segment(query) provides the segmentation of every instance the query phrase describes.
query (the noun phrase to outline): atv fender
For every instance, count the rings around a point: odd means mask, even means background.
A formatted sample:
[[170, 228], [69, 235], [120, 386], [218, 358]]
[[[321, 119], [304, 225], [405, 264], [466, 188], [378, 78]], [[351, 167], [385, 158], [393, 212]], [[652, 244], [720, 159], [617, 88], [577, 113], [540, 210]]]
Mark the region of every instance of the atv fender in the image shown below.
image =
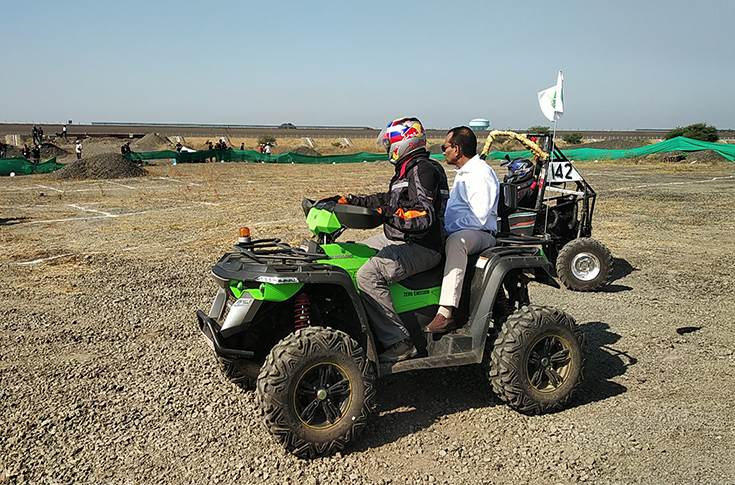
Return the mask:
[[516, 247], [495, 247], [484, 251], [480, 256], [476, 265], [476, 270], [472, 281], [470, 306], [473, 310], [470, 316], [470, 327], [473, 340], [473, 348], [483, 350], [488, 331], [488, 325], [498, 292], [501, 288], [508, 273], [515, 270], [526, 270], [534, 276], [532, 280], [560, 289], [559, 285], [552, 277], [553, 268], [539, 247]]

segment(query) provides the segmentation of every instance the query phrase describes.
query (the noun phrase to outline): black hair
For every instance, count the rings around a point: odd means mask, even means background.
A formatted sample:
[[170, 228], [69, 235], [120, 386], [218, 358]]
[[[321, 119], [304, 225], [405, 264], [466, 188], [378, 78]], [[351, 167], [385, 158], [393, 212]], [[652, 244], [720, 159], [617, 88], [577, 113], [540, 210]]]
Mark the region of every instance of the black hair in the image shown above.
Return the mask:
[[477, 139], [475, 134], [469, 127], [463, 126], [459, 126], [449, 130], [450, 138], [451, 143], [459, 147], [462, 154], [467, 157], [470, 158], [477, 154]]

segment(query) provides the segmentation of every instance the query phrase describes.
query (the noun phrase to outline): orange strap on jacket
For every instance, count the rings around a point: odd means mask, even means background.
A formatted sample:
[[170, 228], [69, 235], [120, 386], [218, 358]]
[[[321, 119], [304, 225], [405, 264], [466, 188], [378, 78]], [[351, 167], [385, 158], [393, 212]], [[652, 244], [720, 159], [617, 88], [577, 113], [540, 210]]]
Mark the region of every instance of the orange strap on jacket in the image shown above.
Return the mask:
[[405, 211], [401, 208], [396, 210], [395, 215], [402, 219], [406, 220], [424, 216], [428, 215], [426, 211], [411, 210]]

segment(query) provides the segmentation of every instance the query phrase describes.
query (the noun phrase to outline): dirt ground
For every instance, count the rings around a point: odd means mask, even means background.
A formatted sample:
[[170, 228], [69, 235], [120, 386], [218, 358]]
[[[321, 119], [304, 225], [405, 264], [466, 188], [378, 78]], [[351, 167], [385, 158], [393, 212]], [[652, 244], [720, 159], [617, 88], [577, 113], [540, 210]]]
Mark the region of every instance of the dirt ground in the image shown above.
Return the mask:
[[[530, 296], [535, 302], [558, 306], [573, 315], [585, 333], [588, 345], [586, 379], [570, 407], [552, 415], [526, 417], [496, 401], [476, 367], [416, 372], [385, 378], [378, 390], [379, 409], [365, 434], [341, 455], [307, 462], [286, 454], [262, 427], [253, 394], [240, 391], [222, 377], [196, 326], [195, 309], [208, 307], [217, 289], [208, 272], [213, 262], [234, 242], [239, 225], [250, 225], [255, 236], [276, 235], [294, 243], [307, 236], [300, 199], [343, 193], [366, 193], [384, 189], [392, 171], [388, 164], [307, 166], [235, 164], [151, 166], [147, 178], [98, 181], [59, 181], [44, 175], [0, 179], [0, 442], [0, 483], [387, 483], [735, 483], [735, 352], [735, 296], [732, 255], [735, 251], [735, 165], [680, 165], [581, 163], [577, 165], [599, 193], [594, 235], [608, 245], [616, 258], [615, 280], [605, 291], [585, 294], [533, 285]], [[677, 327], [702, 327], [693, 333], [678, 335]], [[361, 239], [365, 234], [348, 231], [342, 239]]]

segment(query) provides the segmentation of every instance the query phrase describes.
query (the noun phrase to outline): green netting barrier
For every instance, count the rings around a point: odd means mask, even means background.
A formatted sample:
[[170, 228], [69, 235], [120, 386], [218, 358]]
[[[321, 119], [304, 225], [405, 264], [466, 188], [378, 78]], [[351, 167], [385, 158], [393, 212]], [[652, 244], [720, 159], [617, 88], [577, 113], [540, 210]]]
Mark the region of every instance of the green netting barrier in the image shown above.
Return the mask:
[[[386, 161], [386, 154], [362, 152], [352, 154], [338, 155], [311, 156], [290, 152], [279, 154], [266, 155], [254, 150], [221, 150], [217, 149], [178, 153], [170, 150], [150, 152], [133, 152], [126, 155], [129, 160], [138, 161], [160, 159], [172, 159], [179, 163], [215, 161], [231, 161], [261, 163], [326, 164], [356, 163]], [[563, 149], [564, 155], [573, 160], [607, 160], [638, 157], [656, 153], [676, 151], [694, 151], [711, 150], [717, 152], [729, 161], [735, 161], [735, 145], [700, 141], [683, 137], [677, 137], [662, 142], [635, 148], [618, 150], [589, 148]], [[493, 151], [488, 154], [488, 159], [503, 159], [506, 155], [512, 158], [529, 158], [532, 154], [528, 151]], [[444, 160], [443, 154], [432, 154], [431, 157], [437, 160]]]
[[170, 150], [162, 150], [164, 151], [141, 152], [131, 152], [124, 156], [127, 159], [131, 161], [139, 161], [161, 159], [176, 159], [178, 154], [176, 151]]
[[126, 155], [127, 159], [137, 161], [160, 159], [175, 159], [177, 163], [186, 163], [216, 161], [263, 163], [308, 164], [327, 164], [373, 162], [387, 160], [387, 155], [365, 152], [361, 152], [352, 154], [338, 155], [312, 156], [289, 152], [281, 154], [266, 155], [254, 150], [215, 149], [192, 152], [159, 151], [153, 152], [132, 152]]
[[50, 159], [43, 163], [35, 164], [22, 157], [16, 157], [14, 158], [0, 159], [0, 176], [9, 176], [11, 172], [20, 175], [24, 175], [40, 173], [50, 173], [63, 167], [64, 165], [56, 162], [56, 157]]
[[[586, 148], [566, 149], [562, 151], [569, 159], [577, 161], [592, 160], [607, 160], [638, 157], [658, 153], [677, 151], [683, 151], [687, 152], [709, 150], [715, 151], [729, 161], [735, 161], [735, 144], [729, 144], [706, 142], [684, 137], [676, 137], [661, 142], [636, 148], [619, 150]], [[510, 152], [494, 151], [487, 156], [491, 159], [503, 159], [507, 155], [511, 158], [531, 158], [531, 151], [514, 151]]]

